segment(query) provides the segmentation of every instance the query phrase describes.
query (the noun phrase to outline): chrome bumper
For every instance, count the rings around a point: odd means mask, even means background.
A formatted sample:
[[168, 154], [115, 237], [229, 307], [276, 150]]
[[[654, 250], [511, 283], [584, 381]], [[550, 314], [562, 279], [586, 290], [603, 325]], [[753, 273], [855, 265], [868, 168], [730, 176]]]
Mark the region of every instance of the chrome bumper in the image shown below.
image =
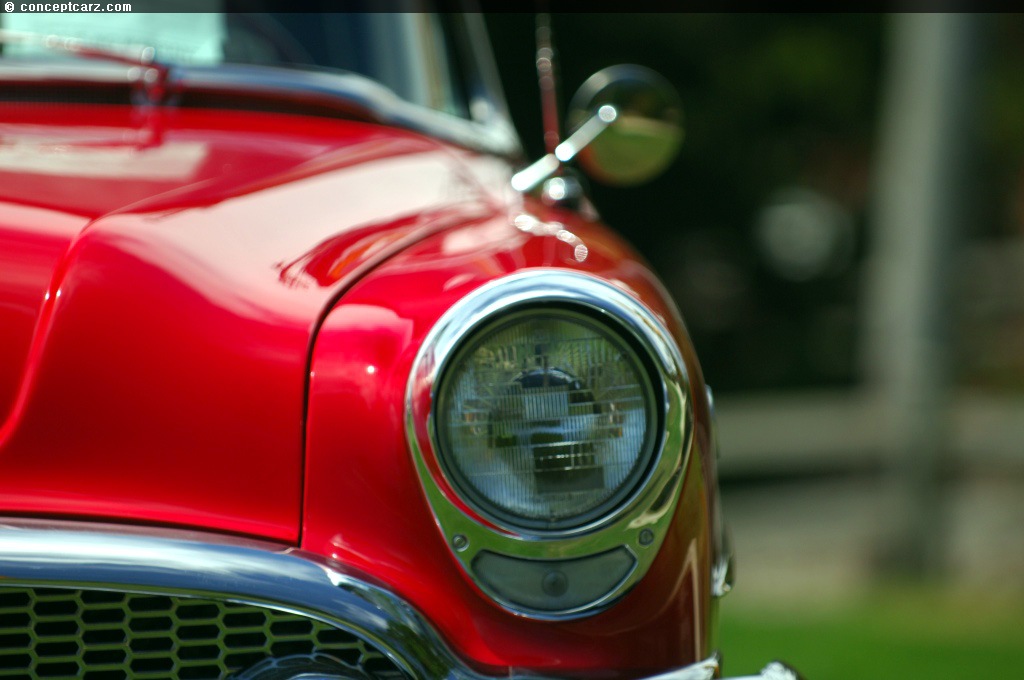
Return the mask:
[[[158, 532], [109, 526], [20, 520], [0, 521], [0, 584], [7, 586], [104, 588], [154, 594], [200, 595], [290, 612], [343, 629], [381, 650], [410, 677], [419, 680], [495, 680], [470, 669], [455, 656], [432, 627], [410, 605], [383, 588], [371, 584], [318, 555], [270, 543], [230, 538], [211, 543], [206, 535], [195, 532]], [[720, 667], [716, 656], [701, 662], [650, 677], [644, 680], [712, 680]], [[798, 676], [783, 665], [772, 663], [754, 678], [765, 680], [797, 680]]]
[[[701, 662], [665, 673], [648, 677], [641, 680], [711, 680], [718, 677], [719, 663], [716, 656]], [[723, 678], [719, 680], [800, 680], [801, 676], [783, 663], [775, 661], [768, 664], [758, 675], [737, 677]]]

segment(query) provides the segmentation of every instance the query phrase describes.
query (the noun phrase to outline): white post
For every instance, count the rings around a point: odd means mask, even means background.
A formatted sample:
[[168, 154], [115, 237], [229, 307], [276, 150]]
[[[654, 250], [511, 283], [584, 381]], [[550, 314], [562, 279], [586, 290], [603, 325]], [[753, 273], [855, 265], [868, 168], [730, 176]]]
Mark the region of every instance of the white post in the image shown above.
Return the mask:
[[956, 270], [955, 242], [964, 216], [964, 162], [972, 140], [971, 111], [976, 99], [973, 88], [972, 63], [976, 18], [967, 15], [909, 14], [892, 16], [877, 164], [871, 235], [872, 250], [865, 274], [865, 375], [879, 402], [882, 427], [888, 441], [887, 470], [890, 514], [884, 531], [883, 568], [918, 575], [939, 570], [942, 565], [944, 520], [940, 471], [950, 434], [948, 408], [952, 376], [949, 338], [952, 320], [950, 287]]

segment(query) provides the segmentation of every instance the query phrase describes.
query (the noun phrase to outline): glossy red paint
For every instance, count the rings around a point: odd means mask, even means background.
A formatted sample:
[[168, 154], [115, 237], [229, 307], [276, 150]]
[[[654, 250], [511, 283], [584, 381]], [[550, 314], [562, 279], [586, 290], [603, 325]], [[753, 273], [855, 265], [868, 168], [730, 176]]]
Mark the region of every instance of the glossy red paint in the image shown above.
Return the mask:
[[[521, 205], [505, 188], [509, 169], [503, 161], [461, 151], [412, 133], [361, 123], [243, 112], [156, 109], [148, 117], [121, 106], [7, 106], [0, 115], [0, 299], [0, 367], [0, 513], [168, 524], [255, 535], [298, 545], [370, 575], [419, 608], [467, 663], [495, 673], [513, 669], [626, 677], [689, 663], [710, 654], [710, 569], [713, 547], [714, 468], [704, 385], [684, 327], [653, 275], [621, 241], [598, 223], [536, 204]], [[680, 343], [691, 379], [695, 443], [672, 528], [647, 577], [608, 611], [575, 621], [543, 622], [513, 616], [485, 597], [454, 563], [424, 499], [405, 440], [405, 390], [413, 358], [434, 322], [464, 294], [500, 276], [535, 267], [562, 267], [602, 277], [636, 296], [664, 321]], [[526, 211], [541, 220], [516, 229], [513, 219]]]
[[[324, 322], [314, 347], [309, 409], [303, 547], [372, 573], [424, 612], [457, 651], [478, 668], [500, 675], [512, 667], [542, 673], [608, 672], [625, 677], [693, 662], [710, 654], [710, 568], [712, 541], [707, 523], [713, 478], [706, 397], [700, 372], [680, 319], [647, 268], [615, 237], [599, 225], [533, 205], [524, 207], [544, 220], [527, 231], [514, 228], [507, 215], [443, 232], [411, 247], [373, 272], [347, 292]], [[535, 267], [559, 267], [589, 273], [612, 282], [639, 298], [661, 317], [680, 342], [690, 376], [695, 414], [695, 446], [687, 470], [680, 503], [669, 535], [646, 578], [607, 612], [575, 621], [543, 622], [511, 615], [483, 595], [455, 563], [425, 501], [405, 439], [403, 402], [412, 362], [427, 332], [447, 309], [473, 289], [500, 276]]]
[[0, 288], [4, 329], [0, 355], [0, 513], [97, 517], [195, 526], [297, 542], [300, 532], [303, 408], [309, 348], [318, 321], [348, 282], [407, 244], [442, 228], [495, 213], [495, 204], [449, 152], [428, 138], [384, 127], [343, 121], [226, 111], [156, 110], [149, 118], [123, 106], [7, 105], [0, 116], [0, 229], [5, 269]]

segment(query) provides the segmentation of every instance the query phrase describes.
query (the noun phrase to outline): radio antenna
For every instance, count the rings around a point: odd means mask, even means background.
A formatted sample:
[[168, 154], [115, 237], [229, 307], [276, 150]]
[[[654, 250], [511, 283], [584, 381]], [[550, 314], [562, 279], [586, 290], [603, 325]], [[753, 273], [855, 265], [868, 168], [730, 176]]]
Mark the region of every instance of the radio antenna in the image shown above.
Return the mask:
[[[538, 74], [546, 152], [551, 155], [560, 142], [560, 131], [557, 97], [555, 55], [552, 45], [551, 15], [546, 11], [537, 13], [536, 24], [536, 41], [537, 45], [536, 64]], [[546, 9], [547, 2], [541, 2], [541, 8]]]

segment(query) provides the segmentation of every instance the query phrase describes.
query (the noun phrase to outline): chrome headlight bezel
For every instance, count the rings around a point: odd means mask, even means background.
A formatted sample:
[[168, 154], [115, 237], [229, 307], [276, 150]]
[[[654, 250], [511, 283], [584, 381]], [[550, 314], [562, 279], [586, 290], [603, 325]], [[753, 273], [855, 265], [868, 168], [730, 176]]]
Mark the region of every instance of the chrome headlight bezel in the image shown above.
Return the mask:
[[[483, 322], [465, 334], [455, 350], [438, 369], [436, 382], [432, 391], [431, 440], [442, 471], [460, 497], [483, 517], [510, 532], [523, 531], [545, 535], [561, 535], [580, 526], [592, 526], [613, 516], [642, 485], [654, 462], [663, 422], [663, 390], [660, 378], [646, 349], [640, 346], [627, 329], [610, 317], [600, 318], [578, 306], [547, 302], [522, 305]], [[596, 506], [558, 520], [548, 520], [524, 517], [504, 508], [474, 487], [457, 464], [450, 449], [446, 418], [437, 416], [446, 412], [446, 403], [450, 397], [446, 389], [461, 361], [465, 359], [482, 343], [481, 339], [522, 322], [536, 321], [544, 318], [589, 327], [611, 345], [620, 345], [638, 377], [645, 402], [651, 407], [644, 413], [645, 433], [633, 467], [622, 484]]]
[[[493, 281], [470, 293], [445, 313], [428, 334], [414, 362], [407, 389], [406, 420], [407, 438], [427, 499], [452, 552], [465, 571], [492, 599], [513, 612], [541, 619], [569, 618], [594, 613], [616, 599], [645, 574], [664, 538], [677, 502], [682, 473], [691, 450], [693, 417], [686, 369], [675, 341], [656, 316], [638, 300], [617, 287], [594, 276], [563, 270], [529, 270]], [[601, 514], [567, 526], [548, 529], [527, 526], [493, 515], [459, 492], [460, 487], [442, 461], [438, 444], [435, 411], [441, 375], [469, 337], [497, 320], [530, 308], [575, 310], [607, 326], [612, 333], [618, 333], [646, 355], [643, 362], [651, 372], [658, 427], [651, 458], [637, 481], [610, 507], [602, 503]], [[477, 577], [472, 564], [481, 552], [532, 560], [571, 560], [625, 548], [635, 560], [634, 568], [607, 592], [587, 604], [563, 610], [538, 610], [516, 604]]]

